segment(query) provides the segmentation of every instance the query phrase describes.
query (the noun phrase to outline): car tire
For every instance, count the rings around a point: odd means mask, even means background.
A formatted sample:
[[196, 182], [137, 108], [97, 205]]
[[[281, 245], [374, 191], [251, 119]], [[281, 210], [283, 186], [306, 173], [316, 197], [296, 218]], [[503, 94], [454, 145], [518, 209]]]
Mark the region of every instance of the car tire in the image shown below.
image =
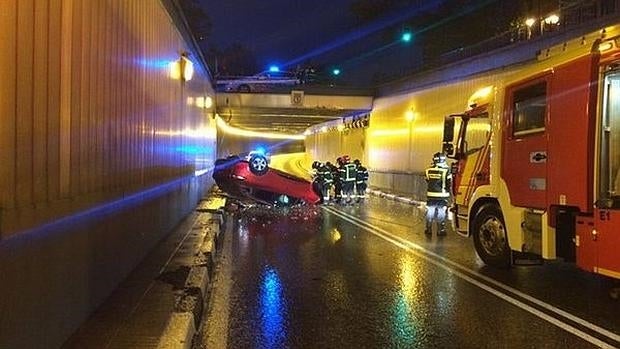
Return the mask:
[[238, 86], [237, 91], [238, 92], [244, 93], [248, 93], [251, 92], [250, 86], [246, 84], [241, 84], [243, 85]]
[[253, 155], [249, 160], [249, 168], [251, 172], [255, 175], [261, 176], [267, 173], [268, 169], [268, 162], [266, 157], [262, 155]]
[[511, 262], [510, 258], [511, 252], [508, 242], [506, 228], [501, 210], [496, 204], [489, 203], [482, 206], [475, 215], [472, 226], [474, 243], [476, 251], [485, 264], [495, 267], [504, 268], [510, 267]]

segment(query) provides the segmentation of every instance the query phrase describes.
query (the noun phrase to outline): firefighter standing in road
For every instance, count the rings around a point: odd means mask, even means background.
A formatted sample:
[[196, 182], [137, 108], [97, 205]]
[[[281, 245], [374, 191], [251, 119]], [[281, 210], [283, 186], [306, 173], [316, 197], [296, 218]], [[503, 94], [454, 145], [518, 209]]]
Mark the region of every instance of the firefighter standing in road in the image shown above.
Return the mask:
[[440, 152], [434, 154], [432, 166], [426, 169], [427, 193], [427, 209], [425, 234], [432, 235], [432, 223], [437, 217], [439, 225], [438, 235], [446, 235], [446, 229], [445, 225], [447, 216], [448, 202], [450, 198], [452, 176], [449, 167], [446, 162], [446, 156]]
[[[334, 201], [336, 202], [340, 202], [342, 198], [342, 182], [340, 176], [339, 167], [331, 164], [330, 163], [334, 182]], [[336, 161], [338, 165], [339, 166], [340, 166], [342, 162], [342, 158], [340, 156]]]
[[356, 166], [356, 187], [357, 201], [359, 202], [364, 200], [367, 187], [367, 181], [369, 177], [367, 169], [363, 166], [362, 166], [360, 161], [361, 160], [357, 159], [353, 161]]
[[344, 202], [348, 203], [355, 199], [355, 192], [354, 194], [357, 172], [356, 165], [350, 162], [350, 159], [348, 155], [342, 157], [339, 169], [340, 179], [342, 183], [342, 197]]
[[315, 171], [315, 178], [314, 180], [317, 185], [318, 190], [321, 196], [323, 203], [328, 203], [330, 198], [329, 195], [333, 182], [333, 178], [331, 170], [325, 165], [317, 161], [314, 161], [312, 166]]

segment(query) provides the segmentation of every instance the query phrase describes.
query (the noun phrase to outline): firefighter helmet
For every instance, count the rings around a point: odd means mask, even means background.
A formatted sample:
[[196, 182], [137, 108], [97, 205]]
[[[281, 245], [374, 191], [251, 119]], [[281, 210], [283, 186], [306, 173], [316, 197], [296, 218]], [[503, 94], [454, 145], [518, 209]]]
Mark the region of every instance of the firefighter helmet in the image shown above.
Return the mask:
[[344, 163], [350, 163], [350, 157], [348, 155], [344, 155], [342, 158]]
[[356, 166], [360, 166], [361, 164], [360, 160], [359, 159], [355, 159], [353, 162]]
[[338, 165], [342, 165], [343, 163], [344, 162], [342, 157], [338, 157], [336, 161]]
[[314, 161], [312, 164], [312, 168], [314, 169], [318, 169], [320, 166], [320, 162], [318, 161]]
[[446, 158], [445, 154], [441, 152], [438, 152], [433, 155], [433, 162], [436, 164], [446, 163]]

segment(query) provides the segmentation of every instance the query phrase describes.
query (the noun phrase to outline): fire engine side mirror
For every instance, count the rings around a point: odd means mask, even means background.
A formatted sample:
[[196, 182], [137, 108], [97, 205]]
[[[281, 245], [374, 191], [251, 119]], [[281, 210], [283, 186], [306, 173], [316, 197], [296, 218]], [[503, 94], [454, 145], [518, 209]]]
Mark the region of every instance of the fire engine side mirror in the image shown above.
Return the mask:
[[458, 172], [459, 166], [457, 162], [453, 162], [450, 167], [451, 173], [451, 174], [455, 175], [459, 173]]
[[455, 119], [453, 116], [446, 116], [444, 120], [443, 139], [442, 151], [449, 157], [453, 156], [455, 152], [453, 143], [454, 139], [454, 135]]

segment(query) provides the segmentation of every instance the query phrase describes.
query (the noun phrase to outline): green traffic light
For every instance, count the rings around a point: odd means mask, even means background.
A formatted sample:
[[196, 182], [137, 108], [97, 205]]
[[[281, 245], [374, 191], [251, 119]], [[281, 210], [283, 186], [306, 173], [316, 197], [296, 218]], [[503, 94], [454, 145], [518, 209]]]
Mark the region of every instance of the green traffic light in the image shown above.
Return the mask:
[[401, 38], [402, 40], [402, 41], [406, 42], [410, 42], [412, 38], [412, 34], [410, 32], [407, 32], [403, 33]]
[[333, 69], [332, 72], [333, 75], [340, 75], [341, 71], [342, 70], [335, 68], [337, 69]]

